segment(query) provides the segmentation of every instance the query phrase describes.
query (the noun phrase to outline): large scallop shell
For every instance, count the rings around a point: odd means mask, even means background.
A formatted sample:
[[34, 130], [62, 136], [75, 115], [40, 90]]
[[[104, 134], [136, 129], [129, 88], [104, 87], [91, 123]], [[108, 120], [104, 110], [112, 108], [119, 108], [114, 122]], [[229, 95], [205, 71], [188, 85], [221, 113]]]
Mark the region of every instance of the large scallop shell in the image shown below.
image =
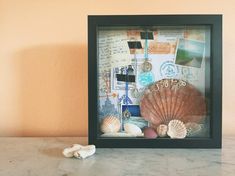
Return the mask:
[[103, 133], [115, 133], [119, 131], [121, 126], [121, 124], [118, 118], [114, 116], [111, 115], [109, 116], [104, 117], [104, 118], [101, 123], [101, 127], [100, 128]]
[[192, 85], [182, 80], [174, 79], [163, 79], [149, 86], [146, 90], [142, 97], [140, 101], [140, 105], [141, 115], [144, 119], [150, 122], [151, 126], [154, 126], [155, 128], [161, 124], [169, 125], [168, 124], [170, 120], [177, 119], [185, 123], [190, 122], [200, 123], [205, 117], [206, 111], [206, 105], [204, 96]]
[[167, 135], [174, 139], [181, 139], [185, 138], [187, 134], [187, 130], [184, 124], [184, 123], [179, 120], [171, 120], [168, 125], [168, 128]]
[[129, 123], [125, 123], [124, 125], [124, 129], [126, 133], [138, 136], [142, 134], [142, 132], [140, 128], [136, 125]]

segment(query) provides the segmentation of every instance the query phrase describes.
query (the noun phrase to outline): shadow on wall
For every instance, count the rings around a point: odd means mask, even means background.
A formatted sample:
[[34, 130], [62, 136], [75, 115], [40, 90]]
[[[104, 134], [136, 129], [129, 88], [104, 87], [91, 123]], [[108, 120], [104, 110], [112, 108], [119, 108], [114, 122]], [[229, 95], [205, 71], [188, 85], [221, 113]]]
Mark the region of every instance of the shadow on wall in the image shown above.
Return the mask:
[[15, 54], [17, 65], [16, 71], [19, 84], [19, 99], [18, 104], [20, 112], [19, 113], [19, 117], [21, 121], [22, 136], [87, 136], [87, 126], [88, 121], [87, 114], [87, 76], [87, 49], [85, 45], [74, 45], [47, 45], [31, 47], [18, 52]]

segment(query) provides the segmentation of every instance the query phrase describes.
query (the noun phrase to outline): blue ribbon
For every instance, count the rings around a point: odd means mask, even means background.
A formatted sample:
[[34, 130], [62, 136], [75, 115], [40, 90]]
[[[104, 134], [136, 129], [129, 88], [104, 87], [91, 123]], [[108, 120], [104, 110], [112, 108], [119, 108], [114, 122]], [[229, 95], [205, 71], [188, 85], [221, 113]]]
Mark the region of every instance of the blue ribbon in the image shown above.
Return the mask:
[[128, 66], [126, 69], [126, 83], [125, 90], [126, 92], [125, 103], [127, 106], [127, 110], [128, 108], [128, 98], [127, 100], [128, 94], [128, 83], [129, 85], [128, 80]]

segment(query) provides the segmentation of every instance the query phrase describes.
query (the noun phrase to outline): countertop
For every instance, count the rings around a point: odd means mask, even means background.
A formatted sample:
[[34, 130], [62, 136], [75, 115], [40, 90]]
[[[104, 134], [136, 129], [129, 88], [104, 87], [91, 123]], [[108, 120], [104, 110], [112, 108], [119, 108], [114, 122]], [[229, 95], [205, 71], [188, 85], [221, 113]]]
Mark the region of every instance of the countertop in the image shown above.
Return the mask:
[[59, 137], [31, 138], [27, 137], [23, 138], [8, 138], [2, 137], [0, 140], [0, 176], [83, 176], [159, 176], [231, 176], [235, 176], [235, 137], [223, 137], [223, 149], [101, 149], [97, 149], [96, 154], [89, 158], [83, 160], [67, 158], [63, 157], [62, 152], [63, 148], [68, 147], [75, 143], [87, 144], [87, 138], [75, 137]]

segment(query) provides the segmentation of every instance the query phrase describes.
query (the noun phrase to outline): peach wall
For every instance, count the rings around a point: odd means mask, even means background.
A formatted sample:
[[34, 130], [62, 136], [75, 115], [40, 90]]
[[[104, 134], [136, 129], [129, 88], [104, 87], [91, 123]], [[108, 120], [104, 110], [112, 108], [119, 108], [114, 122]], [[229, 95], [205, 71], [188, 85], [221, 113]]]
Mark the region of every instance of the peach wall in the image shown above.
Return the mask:
[[235, 92], [233, 86], [235, 86], [235, 75], [233, 77], [235, 65], [235, 26], [234, 21], [235, 17], [233, 0], [201, 0], [193, 1], [183, 0], [179, 1], [169, 0], [99, 0], [42, 0], [38, 1], [28, 0], [0, 0], [0, 136], [86, 136], [88, 131], [87, 102], [87, 14], [196, 14], [219, 13], [224, 15], [223, 36], [223, 51], [224, 55], [223, 66], [224, 71], [223, 78], [223, 130], [224, 134], [235, 134]]

